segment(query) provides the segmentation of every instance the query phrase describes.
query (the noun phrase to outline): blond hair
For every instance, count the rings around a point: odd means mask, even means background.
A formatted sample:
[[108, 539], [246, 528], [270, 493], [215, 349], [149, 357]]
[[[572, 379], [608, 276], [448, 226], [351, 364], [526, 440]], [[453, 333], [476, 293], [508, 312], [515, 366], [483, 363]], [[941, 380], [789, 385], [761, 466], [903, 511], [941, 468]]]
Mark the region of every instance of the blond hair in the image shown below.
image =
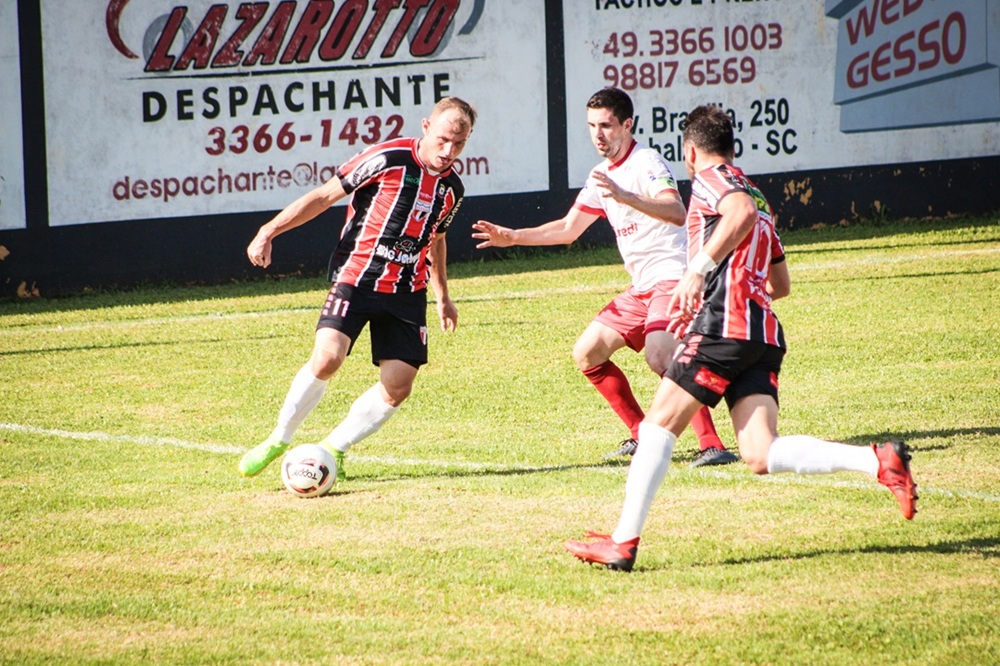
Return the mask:
[[477, 111], [471, 104], [457, 97], [445, 97], [436, 103], [431, 114], [431, 118], [450, 110], [454, 110], [458, 112], [464, 117], [460, 122], [464, 130], [466, 125], [471, 132], [477, 117]]

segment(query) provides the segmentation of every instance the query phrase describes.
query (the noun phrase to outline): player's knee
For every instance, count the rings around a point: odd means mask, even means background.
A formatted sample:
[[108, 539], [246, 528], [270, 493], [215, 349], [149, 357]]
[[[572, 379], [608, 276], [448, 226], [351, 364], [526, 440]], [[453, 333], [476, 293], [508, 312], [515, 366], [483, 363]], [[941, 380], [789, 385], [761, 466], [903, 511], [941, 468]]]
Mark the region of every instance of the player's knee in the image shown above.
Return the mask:
[[739, 440], [739, 450], [741, 458], [752, 472], [759, 475], [763, 475], [768, 474], [768, 458], [769, 442], [755, 442], [747, 438]]
[[591, 363], [587, 349], [578, 344], [573, 348], [572, 355], [575, 363], [580, 371], [584, 371], [598, 364]]
[[384, 393], [384, 397], [388, 398], [387, 403], [393, 407], [398, 407], [408, 398], [412, 391], [412, 383], [407, 385], [399, 384], [395, 384], [385, 385], [383, 382]]
[[319, 351], [313, 353], [311, 361], [311, 367], [314, 375], [321, 380], [328, 380], [333, 377], [342, 364], [344, 359], [338, 355]]
[[662, 377], [666, 372], [669, 366], [670, 361], [670, 357], [665, 358], [661, 355], [656, 353], [650, 353], [648, 350], [645, 355], [645, 359], [648, 366], [657, 376]]
[[573, 350], [573, 358], [579, 370], [584, 371], [602, 364], [609, 360], [610, 356], [605, 350], [592, 344], [581, 337], [575, 344]]
[[767, 456], [756, 456], [746, 457], [741, 449], [741, 457], [747, 466], [754, 474], [760, 475], [764, 475], [768, 474]]

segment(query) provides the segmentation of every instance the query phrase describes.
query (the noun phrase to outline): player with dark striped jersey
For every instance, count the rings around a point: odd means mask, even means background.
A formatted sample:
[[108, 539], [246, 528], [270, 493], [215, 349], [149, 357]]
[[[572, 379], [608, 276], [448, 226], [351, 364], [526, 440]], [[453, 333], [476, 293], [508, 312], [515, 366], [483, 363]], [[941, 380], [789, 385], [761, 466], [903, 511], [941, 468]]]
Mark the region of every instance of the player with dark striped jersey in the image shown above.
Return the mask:
[[447, 96], [436, 104], [429, 118], [422, 119], [422, 137], [395, 139], [369, 147], [340, 166], [330, 180], [292, 203], [260, 229], [246, 251], [252, 263], [265, 268], [270, 264], [273, 238], [311, 220], [343, 198], [349, 197], [346, 223], [330, 259], [329, 274], [332, 285], [320, 313], [312, 355], [293, 380], [270, 436], [243, 456], [238, 469], [245, 476], [255, 476], [288, 448], [296, 430], [322, 398], [329, 380], [336, 374], [365, 326], [370, 328], [372, 360], [379, 369], [379, 381], [354, 401], [343, 421], [319, 444], [330, 450], [337, 463], [337, 478], [344, 478], [344, 455], [351, 446], [381, 428], [410, 394], [419, 368], [427, 362], [427, 285], [434, 291], [441, 329], [455, 331], [458, 312], [448, 294], [445, 236], [465, 193], [461, 179], [451, 168], [465, 146], [477, 117], [473, 107], [461, 99]]
[[336, 170], [345, 193], [353, 196], [348, 206], [347, 221], [330, 261], [330, 280], [383, 293], [414, 292], [426, 289], [429, 270], [427, 255], [434, 237], [445, 232], [453, 219], [464, 195], [464, 185], [455, 171], [436, 172], [422, 165], [418, 153], [419, 139], [402, 138], [374, 146], [361, 152]]
[[771, 309], [767, 283], [771, 265], [785, 261], [784, 250], [774, 226], [774, 217], [769, 204], [763, 195], [738, 167], [723, 162], [694, 175], [687, 219], [689, 256], [696, 257], [711, 236], [721, 218], [716, 206], [727, 195], [734, 192], [743, 192], [750, 195], [757, 207], [757, 220], [746, 240], [736, 247], [707, 278], [705, 289], [706, 298], [691, 327], [691, 331], [719, 337], [758, 341], [784, 349], [786, 345], [780, 323]]
[[821, 474], [845, 471], [868, 473], [892, 492], [905, 519], [912, 519], [916, 512], [916, 486], [909, 468], [910, 454], [905, 442], [894, 441], [859, 447], [803, 435], [779, 436], [777, 430], [778, 404], [778, 377], [785, 352], [784, 334], [770, 306], [772, 298], [788, 295], [792, 283], [768, 203], [749, 179], [731, 164], [736, 150], [732, 120], [719, 106], [700, 106], [686, 117], [682, 143], [686, 167], [693, 181], [691, 202], [688, 210], [689, 266], [671, 296], [672, 310], [680, 313], [668, 328], [683, 339], [639, 428], [639, 444], [629, 469], [622, 512], [616, 529], [610, 534], [589, 532], [587, 541], [566, 541], [564, 547], [580, 560], [630, 572], [635, 561], [641, 533], [657, 491], [665, 479], [675, 441], [697, 411], [726, 399], [743, 461], [757, 474], [782, 473]]

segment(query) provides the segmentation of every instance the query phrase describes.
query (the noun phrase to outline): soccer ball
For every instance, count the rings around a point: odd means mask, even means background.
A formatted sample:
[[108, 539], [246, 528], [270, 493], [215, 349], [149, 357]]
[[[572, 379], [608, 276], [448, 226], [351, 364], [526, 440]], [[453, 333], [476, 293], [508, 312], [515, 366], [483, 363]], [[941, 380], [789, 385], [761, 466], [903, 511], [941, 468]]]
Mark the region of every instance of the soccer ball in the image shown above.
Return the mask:
[[281, 466], [281, 477], [285, 486], [293, 495], [303, 498], [319, 497], [329, 492], [336, 481], [336, 462], [330, 452], [323, 447], [315, 444], [304, 444], [289, 450], [284, 457]]

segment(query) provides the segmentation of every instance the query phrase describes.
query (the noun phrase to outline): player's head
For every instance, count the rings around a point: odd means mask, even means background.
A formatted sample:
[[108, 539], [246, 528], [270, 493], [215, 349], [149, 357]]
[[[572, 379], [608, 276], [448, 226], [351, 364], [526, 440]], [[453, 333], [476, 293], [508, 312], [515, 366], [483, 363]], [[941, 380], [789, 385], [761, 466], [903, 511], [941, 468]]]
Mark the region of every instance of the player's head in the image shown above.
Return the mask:
[[422, 120], [423, 138], [420, 142], [418, 152], [422, 161], [433, 170], [440, 172], [450, 168], [464, 148], [475, 123], [477, 112], [470, 104], [456, 97], [446, 97], [437, 102], [429, 117]]
[[[683, 149], [687, 168], [691, 173], [697, 154], [720, 157], [728, 162], [734, 158], [735, 146], [734, 130], [731, 118], [721, 107], [713, 105], [704, 105], [696, 108], [687, 115], [683, 132]], [[692, 147], [698, 152], [692, 153]]]
[[633, 103], [629, 95], [620, 89], [611, 87], [606, 87], [593, 94], [587, 102], [587, 109], [608, 109], [621, 124], [628, 120], [632, 120], [634, 115], [634, 108]]
[[632, 134], [634, 108], [629, 95], [620, 89], [608, 87], [601, 90], [591, 96], [587, 103], [587, 118], [591, 139], [599, 154], [611, 161], [616, 161], [625, 155], [633, 141]]

